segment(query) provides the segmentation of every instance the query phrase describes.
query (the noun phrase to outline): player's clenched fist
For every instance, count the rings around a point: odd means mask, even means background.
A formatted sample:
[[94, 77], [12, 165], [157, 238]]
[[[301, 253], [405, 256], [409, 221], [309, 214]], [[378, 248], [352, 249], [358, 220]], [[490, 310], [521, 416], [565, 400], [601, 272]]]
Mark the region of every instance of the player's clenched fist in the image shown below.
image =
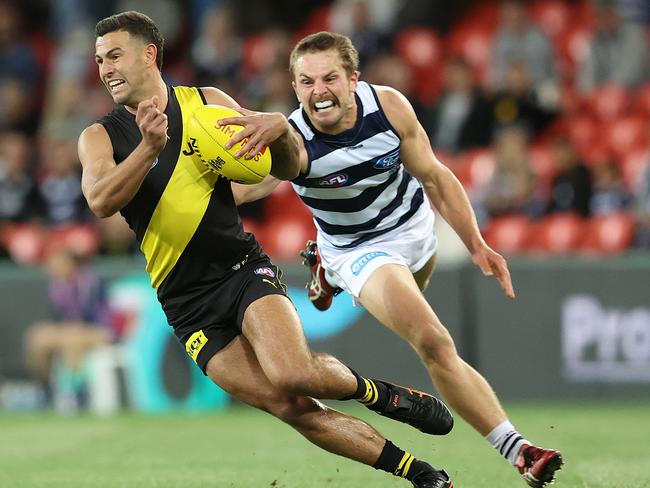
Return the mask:
[[145, 143], [150, 145], [158, 154], [165, 146], [167, 139], [168, 117], [158, 107], [159, 101], [157, 96], [154, 96], [150, 99], [146, 99], [138, 104], [136, 116], [136, 123], [139, 128]]

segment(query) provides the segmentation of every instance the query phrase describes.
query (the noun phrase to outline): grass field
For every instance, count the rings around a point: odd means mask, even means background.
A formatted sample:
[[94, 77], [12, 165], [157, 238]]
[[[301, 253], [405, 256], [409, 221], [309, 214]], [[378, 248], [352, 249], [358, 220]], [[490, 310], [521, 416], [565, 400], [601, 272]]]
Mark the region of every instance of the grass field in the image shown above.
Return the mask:
[[[234, 407], [225, 413], [152, 416], [124, 414], [109, 419], [89, 416], [63, 417], [52, 414], [0, 414], [0, 488], [206, 488], [210, 487], [301, 488], [376, 488], [410, 486], [407, 482], [318, 450], [289, 428], [266, 414], [242, 407]], [[563, 449], [566, 463], [555, 486], [571, 488], [650, 488], [650, 404], [590, 404], [508, 405], [511, 419], [533, 441]], [[394, 442], [421, 458], [449, 471], [457, 488], [502, 488], [526, 486], [516, 473], [475, 433], [460, 420], [450, 436], [439, 438], [426, 436], [408, 427], [380, 417], [360, 407], [351, 407], [338, 403], [346, 410], [369, 421]]]

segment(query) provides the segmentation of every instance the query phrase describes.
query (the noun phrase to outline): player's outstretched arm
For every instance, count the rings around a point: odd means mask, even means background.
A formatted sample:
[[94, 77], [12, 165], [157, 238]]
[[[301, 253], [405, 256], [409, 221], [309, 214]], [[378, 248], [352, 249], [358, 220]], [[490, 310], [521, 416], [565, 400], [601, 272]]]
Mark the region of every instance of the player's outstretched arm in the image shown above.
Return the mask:
[[298, 176], [300, 170], [301, 142], [300, 138], [291, 127], [286, 117], [279, 112], [273, 113], [255, 112], [240, 107], [236, 108], [244, 116], [223, 118], [217, 122], [221, 125], [240, 125], [245, 128], [233, 136], [226, 147], [230, 147], [247, 138], [243, 148], [234, 156], [239, 157], [245, 155], [246, 159], [252, 158], [266, 146], [270, 148], [273, 160], [271, 174], [280, 180], [289, 180]]
[[167, 138], [167, 116], [159, 110], [157, 96], [139, 103], [136, 115], [136, 121], [143, 136], [142, 141], [124, 161], [118, 165], [114, 162], [112, 144], [106, 131], [101, 124], [94, 124], [83, 131], [78, 140], [78, 155], [83, 168], [82, 177], [82, 190], [90, 208], [94, 214], [101, 218], [109, 217], [125, 206], [135, 195], [155, 160], [166, 144]]
[[429, 138], [419, 122], [411, 105], [405, 97], [394, 89], [386, 87], [378, 87], [378, 92], [381, 103], [390, 121], [399, 133], [401, 140], [401, 160], [410, 173], [421, 182], [430, 201], [442, 216], [452, 227], [464, 243], [471, 254], [473, 262], [479, 267], [486, 276], [494, 276], [499, 282], [505, 294], [510, 298], [514, 298], [514, 291], [506, 260], [488, 246], [481, 235], [474, 212], [468, 197], [461, 184], [452, 172], [436, 158], [430, 145]]

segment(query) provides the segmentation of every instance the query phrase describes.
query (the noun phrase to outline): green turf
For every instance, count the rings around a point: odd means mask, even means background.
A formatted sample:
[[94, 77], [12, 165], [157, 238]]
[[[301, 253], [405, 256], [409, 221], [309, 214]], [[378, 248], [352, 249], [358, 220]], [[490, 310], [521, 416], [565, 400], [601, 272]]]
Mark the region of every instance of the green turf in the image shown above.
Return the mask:
[[[374, 488], [411, 486], [405, 481], [321, 451], [311, 445], [285, 425], [269, 416], [247, 408], [232, 408], [223, 414], [145, 416], [126, 414], [111, 418], [96, 418], [91, 416], [63, 417], [52, 414], [0, 414], [0, 488], [141, 488], [276, 487]], [[650, 488], [650, 404], [618, 404], [550, 405], [510, 405], [508, 409], [512, 420], [524, 434], [543, 445], [556, 446], [562, 449], [567, 463], [559, 475], [558, 488]], [[428, 437], [406, 426], [389, 421], [363, 409], [337, 404], [370, 422], [397, 444], [437, 466], [445, 467], [453, 477], [456, 488], [504, 488], [525, 486], [518, 474], [463, 422], [458, 422], [452, 434], [443, 438]]]

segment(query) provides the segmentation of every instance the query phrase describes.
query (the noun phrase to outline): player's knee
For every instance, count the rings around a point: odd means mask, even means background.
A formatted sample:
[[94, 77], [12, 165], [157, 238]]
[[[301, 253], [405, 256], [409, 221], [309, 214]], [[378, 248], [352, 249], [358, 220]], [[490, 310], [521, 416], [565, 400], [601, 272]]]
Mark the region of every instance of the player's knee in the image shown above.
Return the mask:
[[308, 395], [312, 393], [312, 379], [308, 371], [304, 371], [298, 368], [294, 371], [288, 372], [277, 372], [274, 374], [268, 376], [272, 384], [283, 392], [288, 395]]
[[276, 399], [267, 406], [267, 410], [273, 415], [284, 422], [295, 427], [306, 428], [310, 425], [318, 414], [323, 412], [326, 407], [315, 399], [304, 396], [285, 396]]
[[433, 363], [444, 368], [451, 368], [457, 357], [457, 352], [453, 340], [448, 332], [444, 327], [431, 324], [420, 328], [413, 340], [413, 345], [426, 364]]

